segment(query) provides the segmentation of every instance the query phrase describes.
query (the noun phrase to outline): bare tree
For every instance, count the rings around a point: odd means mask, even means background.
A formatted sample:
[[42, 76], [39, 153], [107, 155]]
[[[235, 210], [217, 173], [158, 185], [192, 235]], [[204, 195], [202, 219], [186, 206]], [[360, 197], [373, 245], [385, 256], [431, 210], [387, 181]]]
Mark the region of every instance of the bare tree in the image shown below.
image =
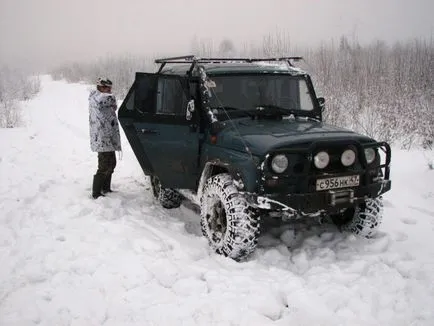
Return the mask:
[[235, 56], [235, 50], [236, 52], [235, 46], [231, 40], [226, 38], [222, 40], [219, 46], [219, 56], [226, 57], [231, 57]]
[[192, 41], [191, 44], [191, 49], [194, 55], [205, 57], [209, 57], [214, 55], [215, 53], [213, 40], [208, 38], [203, 38], [199, 39], [195, 36]]
[[268, 57], [273, 57], [284, 56], [290, 54], [291, 50], [291, 44], [290, 40], [289, 33], [279, 30], [274, 31], [276, 32], [264, 36], [262, 43], [262, 50], [264, 55]]

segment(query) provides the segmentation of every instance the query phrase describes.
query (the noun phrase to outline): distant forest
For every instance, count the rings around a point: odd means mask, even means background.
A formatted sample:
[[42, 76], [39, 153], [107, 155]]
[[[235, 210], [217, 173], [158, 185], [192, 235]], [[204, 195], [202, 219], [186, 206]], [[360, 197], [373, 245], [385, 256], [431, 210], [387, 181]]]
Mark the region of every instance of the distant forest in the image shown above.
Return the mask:
[[[405, 148], [420, 146], [432, 149], [434, 138], [434, 41], [417, 39], [391, 44], [379, 40], [363, 46], [356, 38], [341, 37], [339, 41], [330, 41], [311, 48], [302, 48], [292, 44], [288, 34], [279, 32], [264, 36], [261, 42], [236, 44], [228, 38], [216, 44], [212, 39], [192, 39], [190, 53], [171, 53], [170, 55], [193, 54], [199, 56], [215, 56], [228, 57], [233, 56], [254, 57], [301, 56], [305, 59], [296, 63], [297, 66], [305, 70], [311, 75], [318, 94], [326, 98], [325, 120], [330, 123], [351, 129]], [[68, 63], [49, 72], [55, 80], [64, 80], [68, 82], [83, 82], [94, 83], [96, 76], [109, 76], [115, 84], [114, 90], [119, 99], [123, 98], [131, 85], [136, 71], [154, 72], [157, 67], [153, 61], [157, 57], [124, 55], [116, 57], [108, 56], [100, 58], [88, 63]], [[0, 127], [8, 126], [5, 110], [12, 98], [21, 100], [31, 97], [38, 89], [37, 79], [26, 83], [20, 75], [19, 82], [14, 82], [12, 77], [4, 81], [4, 73], [0, 71]], [[11, 91], [10, 83], [21, 85]]]

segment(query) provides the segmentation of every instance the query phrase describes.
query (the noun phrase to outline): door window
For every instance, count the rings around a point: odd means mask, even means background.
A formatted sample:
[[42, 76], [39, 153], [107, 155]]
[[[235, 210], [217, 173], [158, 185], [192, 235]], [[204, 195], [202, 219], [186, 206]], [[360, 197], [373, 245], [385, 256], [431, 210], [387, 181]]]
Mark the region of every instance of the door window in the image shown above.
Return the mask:
[[183, 86], [179, 78], [160, 78], [158, 81], [157, 99], [156, 106], [156, 114], [165, 115], [184, 116], [187, 104], [187, 98]]
[[119, 117], [129, 118], [133, 118], [137, 121], [176, 124], [190, 124], [191, 122], [186, 119], [186, 112], [188, 100], [188, 79], [178, 76], [170, 76], [158, 74], [140, 73], [136, 73], [135, 81], [128, 93], [119, 111]]

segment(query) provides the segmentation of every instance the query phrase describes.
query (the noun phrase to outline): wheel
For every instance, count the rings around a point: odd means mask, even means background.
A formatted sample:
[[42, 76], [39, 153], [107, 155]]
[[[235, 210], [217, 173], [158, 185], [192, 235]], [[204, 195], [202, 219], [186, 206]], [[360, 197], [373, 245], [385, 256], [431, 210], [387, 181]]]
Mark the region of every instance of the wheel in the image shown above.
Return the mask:
[[228, 174], [219, 174], [212, 177], [206, 182], [201, 200], [201, 226], [203, 235], [207, 238], [210, 245], [216, 253], [229, 257], [235, 260], [240, 260], [246, 257], [255, 250], [260, 230], [260, 221], [259, 214], [251, 207], [243, 196], [238, 191], [234, 185], [232, 177]]
[[383, 215], [383, 206], [382, 197], [372, 199], [368, 199], [362, 204], [354, 208], [350, 208], [339, 215], [332, 216], [332, 221], [344, 231], [348, 231], [356, 235], [367, 238], [372, 237], [381, 224]]
[[174, 190], [169, 188], [163, 188], [159, 180], [156, 176], [152, 176], [151, 181], [152, 189], [154, 197], [158, 200], [162, 207], [168, 209], [177, 208], [181, 205], [183, 198], [181, 194]]

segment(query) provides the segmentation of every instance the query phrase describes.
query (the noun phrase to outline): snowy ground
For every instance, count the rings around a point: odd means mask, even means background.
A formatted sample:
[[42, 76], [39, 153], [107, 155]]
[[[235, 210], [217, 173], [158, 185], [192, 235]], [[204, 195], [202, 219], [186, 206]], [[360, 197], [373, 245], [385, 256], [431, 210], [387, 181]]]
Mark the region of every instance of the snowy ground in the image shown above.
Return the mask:
[[96, 201], [89, 199], [91, 180], [97, 162], [95, 154], [90, 152], [88, 139], [87, 100], [88, 86], [51, 81], [50, 77], [42, 77], [42, 93], [24, 107], [28, 122], [27, 128], [0, 130], [0, 325], [264, 325], [434, 325], [434, 170], [429, 170], [424, 152], [393, 151], [392, 191], [386, 195], [385, 221], [376, 239], [362, 240], [338, 232], [331, 226], [305, 225], [271, 229], [261, 237], [259, 248], [249, 261], [240, 263], [212, 254], [200, 232], [198, 217], [185, 207], [169, 211], [160, 208], [153, 200], [148, 184], [123, 135], [124, 151], [113, 178], [113, 186], [118, 192]]

